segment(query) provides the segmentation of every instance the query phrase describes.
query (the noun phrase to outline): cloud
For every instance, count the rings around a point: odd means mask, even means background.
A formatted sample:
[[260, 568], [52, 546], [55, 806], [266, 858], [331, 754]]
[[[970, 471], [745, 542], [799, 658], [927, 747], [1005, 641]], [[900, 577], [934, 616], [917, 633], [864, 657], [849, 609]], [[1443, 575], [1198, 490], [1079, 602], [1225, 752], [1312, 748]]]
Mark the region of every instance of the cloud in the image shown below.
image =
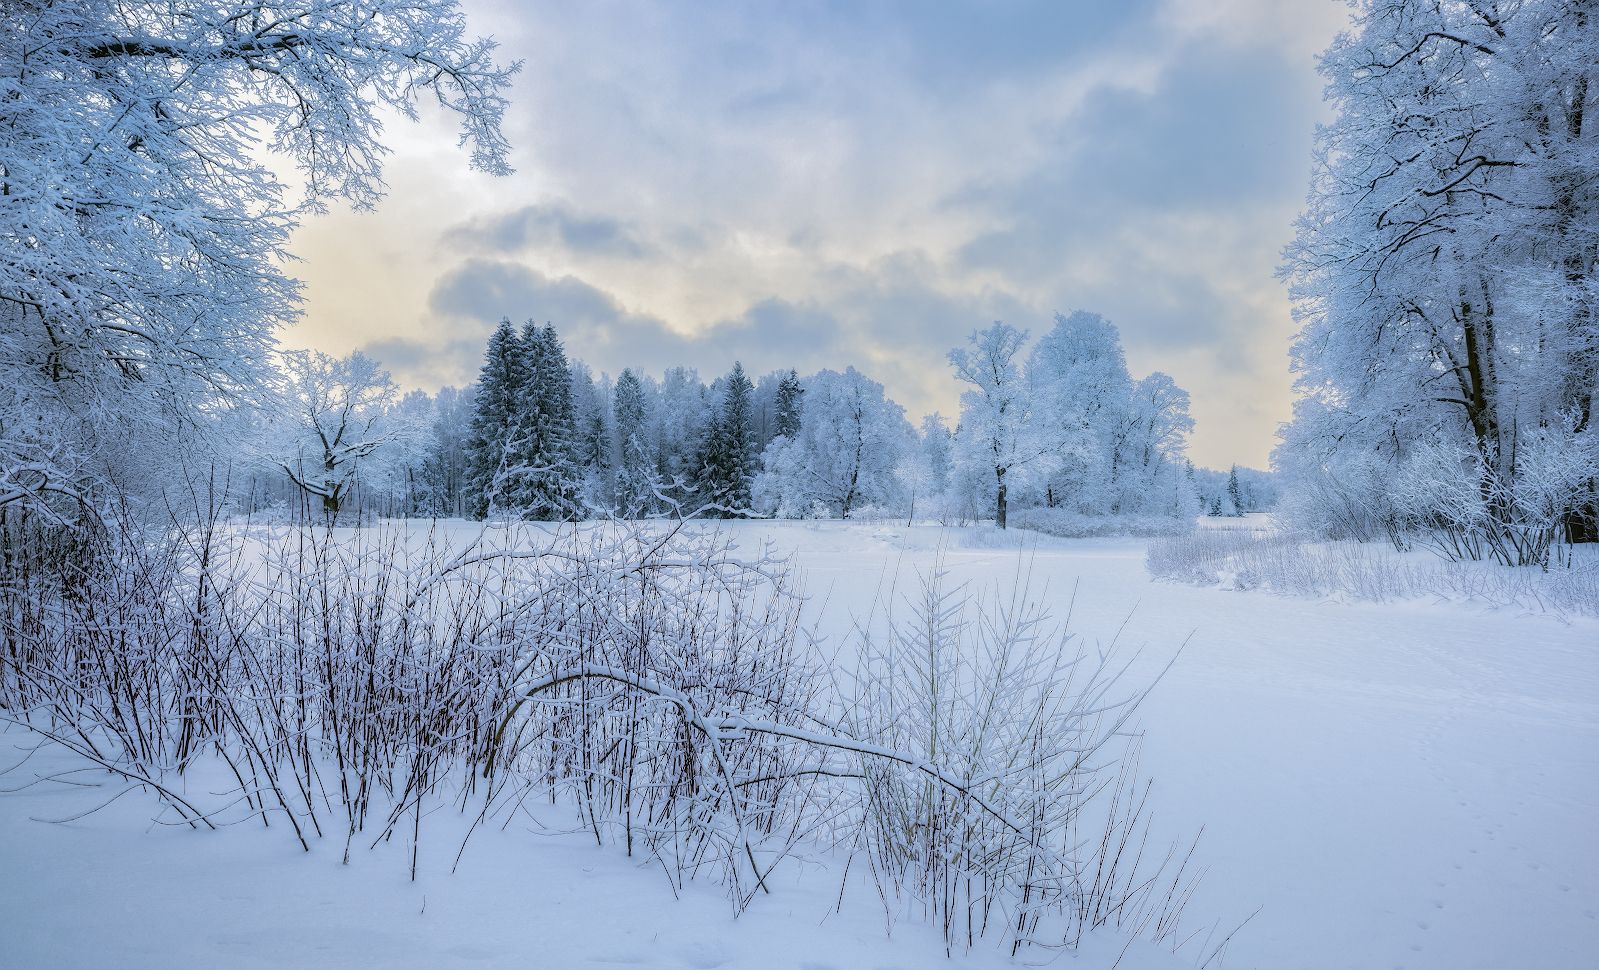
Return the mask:
[[507, 212], [480, 216], [449, 230], [442, 241], [456, 247], [514, 253], [537, 247], [556, 246], [575, 253], [602, 255], [626, 259], [640, 259], [650, 254], [653, 249], [639, 238], [635, 227], [615, 218], [578, 214], [563, 202], [548, 202], [524, 206]]
[[943, 355], [972, 331], [1000, 318], [1025, 326], [1038, 321], [1039, 309], [993, 288], [975, 293], [945, 293], [936, 288], [937, 267], [924, 254], [903, 252], [866, 270], [834, 266], [825, 291], [813, 299], [791, 300], [769, 295], [690, 332], [679, 331], [657, 316], [628, 309], [614, 295], [574, 276], [551, 277], [521, 263], [471, 257], [446, 273], [431, 292], [428, 305], [441, 326], [432, 339], [378, 341], [365, 348], [400, 374], [431, 367], [436, 374], [430, 385], [458, 382], [475, 371], [488, 336], [500, 318], [554, 323], [570, 355], [613, 375], [626, 366], [657, 374], [671, 365], [694, 366], [708, 379], [726, 371], [736, 359], [755, 374], [794, 367], [803, 373], [853, 365], [897, 388], [897, 398], [914, 414], [935, 409], [950, 411], [956, 394]]
[[698, 366], [712, 376], [730, 367], [735, 359], [743, 360], [747, 368], [755, 371], [803, 365], [828, 349], [843, 346], [842, 335], [835, 319], [821, 310], [770, 298], [756, 303], [739, 316], [715, 322], [692, 333], [679, 332], [657, 316], [629, 311], [611, 294], [575, 276], [550, 277], [523, 264], [475, 258], [467, 260], [443, 276], [429, 298], [435, 315], [479, 334], [471, 353], [480, 356], [488, 334], [501, 318], [554, 323], [571, 355], [613, 375], [628, 366], [656, 373], [678, 364]]
[[1135, 371], [1163, 368], [1194, 394], [1197, 457], [1211, 464], [1262, 463], [1289, 400], [1287, 301], [1272, 274], [1302, 197], [1312, 129], [1325, 112], [1311, 58], [1348, 16], [1338, 0], [1140, 0], [1119, 4], [1063, 4], [1051, 0], [651, 6], [473, 1], [472, 29], [497, 35], [505, 56], [527, 58], [507, 119], [518, 175], [498, 182], [473, 173], [439, 141], [447, 119], [394, 137], [393, 196], [378, 214], [325, 216], [296, 238], [310, 301], [294, 340], [342, 353], [362, 345], [385, 359], [404, 383], [458, 383], [475, 375], [486, 333], [501, 316], [554, 322], [574, 354], [601, 370], [691, 364], [710, 377], [740, 358], [749, 370], [860, 366], [912, 411], [950, 409], [959, 391], [942, 357], [970, 331], [997, 318], [1039, 332], [1057, 309], [1094, 308], [1119, 324]]

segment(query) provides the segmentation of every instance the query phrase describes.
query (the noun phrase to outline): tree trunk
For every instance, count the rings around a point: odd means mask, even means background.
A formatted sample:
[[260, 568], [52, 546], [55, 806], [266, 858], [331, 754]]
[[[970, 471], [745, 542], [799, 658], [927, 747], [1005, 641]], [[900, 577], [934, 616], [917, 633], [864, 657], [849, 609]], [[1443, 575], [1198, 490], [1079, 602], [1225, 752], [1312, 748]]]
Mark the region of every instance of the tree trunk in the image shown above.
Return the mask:
[[1003, 529], [1007, 528], [1007, 487], [1005, 481], [1006, 469], [996, 469], [997, 488], [996, 497], [996, 524], [998, 528]]

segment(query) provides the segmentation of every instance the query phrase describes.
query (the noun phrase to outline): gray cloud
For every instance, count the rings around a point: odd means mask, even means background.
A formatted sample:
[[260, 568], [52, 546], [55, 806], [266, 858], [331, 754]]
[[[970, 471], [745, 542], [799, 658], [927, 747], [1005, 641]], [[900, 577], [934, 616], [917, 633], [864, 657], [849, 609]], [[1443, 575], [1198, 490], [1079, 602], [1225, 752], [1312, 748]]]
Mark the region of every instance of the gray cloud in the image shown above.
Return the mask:
[[689, 333], [678, 332], [657, 316], [629, 311], [613, 295], [571, 275], [554, 279], [520, 263], [473, 258], [453, 268], [441, 278], [428, 300], [435, 317], [446, 325], [437, 337], [423, 341], [385, 340], [365, 348], [399, 373], [432, 367], [435, 385], [462, 380], [448, 375], [474, 373], [488, 335], [500, 318], [554, 323], [570, 354], [609, 374], [630, 366], [656, 374], [673, 365], [694, 366], [708, 379], [727, 370], [736, 359], [754, 374], [793, 367], [803, 372], [854, 365], [889, 384], [913, 415], [932, 409], [950, 410], [955, 395], [943, 356], [971, 331], [1003, 318], [1025, 327], [1047, 325], [1049, 318], [1012, 295], [992, 289], [974, 294], [945, 295], [931, 284], [937, 268], [921, 254], [905, 253], [884, 261], [870, 271], [836, 266], [827, 300], [790, 301], [774, 296], [755, 301], [739, 314], [710, 322]]
[[603, 216], [579, 214], [562, 202], [549, 202], [524, 206], [505, 213], [479, 217], [452, 229], [443, 237], [446, 243], [460, 247], [512, 253], [539, 246], [556, 246], [572, 252], [632, 259], [644, 258], [654, 249], [640, 239], [635, 227], [618, 219]]
[[[627, 311], [612, 294], [573, 276], [552, 278], [519, 263], [470, 258], [443, 276], [430, 296], [430, 307], [439, 318], [450, 322], [452, 332], [472, 332], [471, 341], [450, 341], [445, 352], [455, 359], [464, 354], [480, 358], [488, 334], [500, 318], [554, 323], [571, 354], [613, 375], [626, 366], [657, 373], [669, 366], [694, 365], [708, 374], [721, 373], [737, 359], [756, 372], [790, 366], [805, 367], [850, 354], [845, 332], [833, 316], [815, 305], [792, 304], [776, 298], [759, 301], [738, 316], [711, 323], [691, 333], [678, 332], [657, 316]], [[406, 359], [426, 356], [424, 351], [409, 347], [397, 348]]]

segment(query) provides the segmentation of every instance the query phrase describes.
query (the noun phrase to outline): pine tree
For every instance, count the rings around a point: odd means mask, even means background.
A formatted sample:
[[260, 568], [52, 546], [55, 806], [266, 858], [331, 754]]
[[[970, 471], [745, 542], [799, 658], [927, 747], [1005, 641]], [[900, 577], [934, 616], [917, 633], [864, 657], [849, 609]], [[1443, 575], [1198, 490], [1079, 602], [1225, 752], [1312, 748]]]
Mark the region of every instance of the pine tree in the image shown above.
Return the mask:
[[1237, 466], [1233, 465], [1230, 470], [1227, 488], [1227, 492], [1232, 504], [1233, 515], [1241, 517], [1244, 513], [1244, 507], [1237, 472]]
[[523, 419], [522, 403], [526, 393], [529, 374], [525, 348], [508, 319], [504, 319], [490, 337], [476, 391], [474, 411], [467, 451], [464, 489], [468, 513], [479, 519], [516, 506], [508, 492], [508, 470], [514, 465], [513, 444], [522, 433]]
[[654, 455], [648, 432], [648, 404], [643, 384], [631, 370], [624, 370], [616, 382], [613, 401], [613, 426], [618, 451], [615, 489], [617, 510], [620, 515], [631, 518], [647, 513], [653, 505], [654, 485]]
[[756, 469], [752, 425], [752, 399], [753, 387], [740, 363], [736, 363], [723, 383], [721, 399], [704, 441], [700, 462], [699, 491], [702, 502], [713, 507], [719, 517], [730, 518], [745, 513], [751, 505], [751, 485]]
[[803, 388], [795, 371], [791, 369], [779, 384], [776, 399], [775, 435], [782, 436], [792, 440], [797, 436], [801, 426]]

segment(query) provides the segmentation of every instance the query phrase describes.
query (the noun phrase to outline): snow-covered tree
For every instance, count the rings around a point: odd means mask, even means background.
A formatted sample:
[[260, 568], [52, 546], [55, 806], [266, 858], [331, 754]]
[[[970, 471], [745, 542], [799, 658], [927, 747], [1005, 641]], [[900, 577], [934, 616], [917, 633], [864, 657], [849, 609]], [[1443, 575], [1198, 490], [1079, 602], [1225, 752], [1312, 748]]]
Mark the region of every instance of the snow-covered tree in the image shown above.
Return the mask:
[[663, 484], [662, 494], [681, 509], [693, 500], [700, 473], [701, 447], [710, 418], [709, 393], [693, 368], [673, 367], [665, 371], [660, 389], [656, 421], [656, 457], [658, 478]]
[[500, 514], [519, 505], [511, 475], [518, 460], [513, 451], [514, 444], [525, 432], [524, 402], [529, 378], [528, 360], [523, 343], [508, 319], [503, 319], [490, 337], [479, 377], [467, 453], [465, 489], [470, 513], [478, 518]]
[[1027, 363], [1027, 377], [1035, 398], [1040, 434], [1051, 447], [1054, 468], [1044, 483], [1044, 504], [1086, 514], [1104, 514], [1112, 510], [1116, 496], [1115, 441], [1128, 413], [1133, 387], [1116, 327], [1098, 314], [1078, 310], [1068, 316], [1056, 315], [1054, 327], [1035, 345]]
[[[1574, 537], [1594, 536], [1594, 484], [1599, 468], [1591, 468], [1551, 505], [1521, 502], [1518, 484], [1537, 450], [1524, 445], [1557, 437], [1565, 454], [1590, 454], [1599, 363], [1595, 270], [1599, 255], [1599, 138], [1595, 138], [1599, 15], [1589, 0], [1365, 0], [1357, 5], [1353, 29], [1340, 36], [1321, 61], [1336, 118], [1319, 133], [1310, 198], [1285, 265], [1301, 330], [1293, 351], [1302, 398], [1277, 458], [1296, 494], [1290, 506], [1313, 523], [1365, 533], [1396, 526], [1401, 516], [1381, 483], [1407, 467], [1467, 479], [1464, 493], [1481, 497], [1474, 516], [1495, 555], [1508, 562], [1542, 562], [1537, 541], [1523, 554], [1524, 540], [1560, 524]], [[1431, 456], [1437, 447], [1474, 456], [1461, 462], [1409, 461], [1418, 448]]]
[[699, 500], [717, 516], [730, 517], [743, 514], [750, 508], [752, 483], [758, 467], [753, 445], [752, 416], [752, 386], [740, 363], [736, 362], [733, 368], [722, 381], [715, 411], [704, 437], [700, 454], [698, 482]]
[[396, 388], [389, 373], [360, 351], [343, 358], [333, 358], [320, 351], [286, 351], [282, 356], [285, 374], [282, 398], [283, 416], [292, 431], [288, 441], [279, 446], [276, 461], [295, 485], [318, 501], [320, 509], [330, 517], [338, 515], [364, 460], [369, 459], [394, 431], [383, 427], [387, 409], [393, 404]]
[[431, 447], [432, 432], [437, 416], [436, 400], [425, 391], [414, 389], [405, 393], [387, 411], [382, 420], [385, 438], [381, 446], [367, 462], [361, 478], [364, 490], [381, 499], [383, 514], [406, 517], [429, 514], [429, 499], [423, 473]]
[[467, 515], [466, 480], [468, 466], [467, 447], [471, 439], [475, 400], [475, 387], [459, 390], [447, 385], [434, 397], [434, 421], [428, 432], [426, 449], [420, 473], [423, 496], [422, 514], [442, 517]]
[[799, 427], [792, 436], [780, 435], [768, 448], [764, 457], [764, 470], [757, 478], [753, 492], [766, 511], [785, 516], [802, 516], [819, 506], [835, 517], [846, 518], [863, 506], [896, 507], [901, 504], [900, 464], [915, 438], [901, 407], [886, 398], [883, 386], [850, 367], [843, 374], [826, 369], [804, 381], [805, 406]]
[[657, 483], [656, 464], [650, 440], [651, 407], [645, 386], [631, 369], [624, 369], [616, 382], [613, 395], [613, 424], [617, 454], [615, 491], [617, 512], [624, 517], [633, 518], [653, 510]]
[[[170, 439], [195, 440], [222, 406], [255, 398], [267, 382], [275, 329], [297, 315], [298, 286], [285, 272], [288, 239], [301, 216], [343, 199], [366, 209], [382, 194], [382, 112], [413, 115], [418, 100], [431, 97], [459, 116], [473, 167], [495, 173], [509, 172], [500, 124], [512, 70], [493, 63], [491, 42], [469, 39], [455, 0], [336, 0], [288, 8], [238, 0], [200, 2], [9, 0], [0, 6], [0, 369], [7, 383], [0, 402], [0, 502], [42, 507], [52, 495], [96, 505], [103, 484], [130, 480], [120, 465]], [[304, 193], [292, 199], [271, 166], [293, 165]]]
[[954, 436], [943, 417], [936, 412], [925, 416], [910, 450], [901, 460], [898, 473], [907, 494], [909, 520], [913, 522], [918, 514], [942, 517], [946, 514], [954, 464]]
[[1019, 474], [1045, 475], [1053, 445], [1037, 424], [1032, 391], [1025, 379], [1017, 360], [1028, 335], [997, 320], [991, 327], [971, 333], [967, 347], [952, 349], [947, 356], [959, 379], [973, 387], [961, 396], [962, 410], [956, 445], [959, 460], [973, 470], [980, 470], [992, 495], [996, 526], [1006, 528], [1009, 492], [1017, 486]]
[[1245, 514], [1246, 507], [1241, 486], [1239, 481], [1237, 465], [1233, 465], [1229, 472], [1226, 491], [1231, 505], [1232, 514], [1239, 516]]
[[792, 439], [798, 434], [802, 422], [804, 388], [796, 372], [791, 369], [781, 378], [776, 391], [774, 436], [783, 436]]
[[574, 435], [573, 460], [578, 464], [581, 476], [581, 498], [585, 508], [611, 511], [615, 505], [615, 448], [610, 401], [611, 389], [607, 378], [596, 383], [588, 366], [580, 361], [573, 361], [570, 366], [574, 420]]
[[1187, 517], [1197, 512], [1197, 498], [1189, 484], [1186, 472], [1187, 437], [1195, 425], [1189, 413], [1189, 395], [1167, 375], [1156, 371], [1133, 385], [1128, 404], [1116, 433], [1111, 459], [1111, 472], [1115, 490], [1112, 511], [1117, 513]]
[[527, 362], [527, 380], [520, 405], [524, 423], [511, 448], [515, 461], [517, 508], [524, 517], [537, 520], [570, 520], [583, 512], [581, 497], [583, 470], [578, 454], [579, 443], [571, 373], [559, 336], [551, 324], [537, 329], [530, 321], [522, 331], [521, 342]]

